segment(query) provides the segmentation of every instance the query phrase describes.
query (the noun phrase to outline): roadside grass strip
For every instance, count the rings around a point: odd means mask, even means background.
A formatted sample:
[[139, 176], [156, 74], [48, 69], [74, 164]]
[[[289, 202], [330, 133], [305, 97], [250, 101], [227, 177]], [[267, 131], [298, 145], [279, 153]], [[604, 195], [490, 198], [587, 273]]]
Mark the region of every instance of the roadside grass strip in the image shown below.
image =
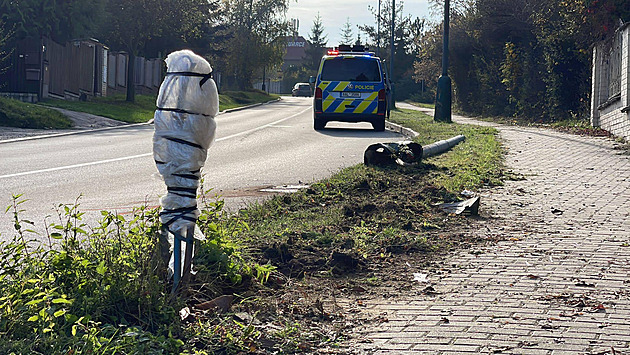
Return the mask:
[[26, 103], [16, 100], [0, 97], [0, 126], [21, 128], [38, 129], [59, 129], [72, 128], [73, 122], [60, 112], [37, 105]]
[[135, 102], [127, 102], [124, 95], [119, 94], [105, 97], [96, 97], [92, 98], [88, 101], [77, 101], [53, 99], [42, 100], [41, 104], [54, 107], [106, 117], [120, 121], [130, 123], [141, 123], [146, 122], [154, 117], [156, 97], [151, 95], [136, 95]]
[[[92, 98], [88, 101], [76, 101], [52, 99], [48, 99], [41, 102], [41, 104], [45, 105], [79, 112], [83, 112], [114, 119], [120, 121], [130, 123], [143, 123], [152, 119], [156, 108], [156, 96], [152, 95], [136, 95], [134, 103], [127, 102], [124, 95], [118, 95], [104, 97], [96, 97]], [[261, 91], [253, 90], [255, 91], [228, 91], [219, 95], [220, 101], [219, 107], [220, 111], [226, 110], [258, 103], [263, 103], [277, 99], [279, 95], [269, 95]]]
[[272, 94], [268, 94], [262, 91], [256, 90], [251, 91], [228, 91], [222, 92], [219, 96], [220, 107], [220, 111], [231, 109], [254, 104], [268, 102], [277, 99], [279, 95]]

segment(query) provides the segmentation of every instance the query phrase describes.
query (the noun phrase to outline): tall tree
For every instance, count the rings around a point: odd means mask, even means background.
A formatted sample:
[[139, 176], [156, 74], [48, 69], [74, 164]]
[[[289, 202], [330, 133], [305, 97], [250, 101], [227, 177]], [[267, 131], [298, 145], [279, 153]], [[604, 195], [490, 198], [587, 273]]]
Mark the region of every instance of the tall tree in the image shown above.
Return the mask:
[[[12, 52], [12, 48], [9, 48], [8, 43], [10, 39], [11, 35], [10, 31], [6, 29], [5, 21], [0, 20], [0, 75], [6, 72], [9, 68], [9, 64], [6, 63], [7, 59], [9, 58]], [[0, 88], [2, 87], [4, 83], [0, 83]]]
[[194, 37], [205, 20], [207, 15], [209, 3], [203, 0], [108, 0], [106, 9], [108, 14], [108, 18], [102, 32], [108, 44], [113, 47], [125, 50], [129, 55], [127, 70], [127, 91], [126, 100], [131, 102], [135, 101], [134, 69], [135, 57], [141, 53], [147, 41], [158, 38], [166, 33], [179, 35], [183, 38]]
[[[451, 15], [450, 67], [449, 71], [455, 87], [455, 101], [463, 111], [485, 115], [527, 116], [538, 120], [549, 121], [572, 117], [586, 117], [590, 87], [590, 47], [594, 41], [610, 33], [611, 19], [619, 25], [619, 19], [630, 14], [630, 3], [622, 0], [532, 0], [525, 2], [515, 2], [511, 0], [466, 0]], [[430, 46], [423, 46], [416, 64], [416, 76], [425, 78], [431, 63], [438, 63], [441, 52]], [[425, 33], [423, 44], [432, 43], [439, 32], [439, 26]]]
[[305, 67], [312, 75], [317, 71], [325, 48], [327, 44], [327, 35], [324, 35], [324, 29], [321, 16], [318, 12], [316, 17], [313, 22], [308, 38], [311, 45], [306, 49]]
[[619, 27], [620, 23], [630, 22], [630, 2], [626, 0], [584, 0], [586, 7], [586, 22], [589, 27], [589, 30], [593, 38], [588, 38], [591, 39], [602, 40], [609, 36]]
[[350, 45], [354, 42], [353, 39], [354, 38], [353, 33], [352, 26], [350, 22], [349, 17], [347, 17], [347, 19], [342, 28], [340, 33], [341, 37], [341, 43], [339, 44], [345, 44]]
[[[413, 73], [413, 63], [418, 52], [415, 39], [419, 36], [424, 27], [424, 21], [418, 18], [413, 19], [410, 15], [405, 16], [403, 13], [403, 7], [401, 3], [396, 9], [394, 36], [394, 73], [391, 73], [391, 78], [396, 84], [396, 97], [400, 99], [405, 99], [422, 90], [422, 85], [416, 85], [412, 77]], [[382, 59], [389, 63], [390, 59], [391, 37], [391, 14], [392, 9], [391, 2], [387, 1], [381, 4], [380, 18], [378, 10], [371, 6], [367, 6], [374, 16], [376, 24], [372, 25], [368, 24], [359, 26], [359, 30], [363, 32], [367, 35], [366, 42], [371, 49], [376, 51]], [[380, 32], [378, 27], [380, 21]]]
[[22, 0], [18, 1], [0, 1], [0, 19], [13, 29], [16, 39], [48, 37], [58, 42], [64, 42], [70, 39], [92, 35], [95, 29], [102, 20], [103, 14], [104, 0], [76, 0], [72, 1], [50, 0]]
[[251, 88], [255, 74], [281, 63], [286, 44], [285, 37], [288, 31], [288, 24], [285, 19], [285, 15], [288, 8], [288, 0], [222, 0], [221, 5], [222, 20], [226, 25], [225, 30], [228, 38], [225, 56], [223, 63], [227, 71], [234, 81], [234, 85], [241, 90]]

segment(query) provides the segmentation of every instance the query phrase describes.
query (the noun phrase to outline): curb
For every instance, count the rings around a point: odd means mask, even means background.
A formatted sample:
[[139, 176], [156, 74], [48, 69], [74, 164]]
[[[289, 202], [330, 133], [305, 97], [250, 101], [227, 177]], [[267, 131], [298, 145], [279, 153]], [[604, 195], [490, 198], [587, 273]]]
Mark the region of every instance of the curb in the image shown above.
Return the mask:
[[82, 134], [120, 129], [134, 127], [143, 126], [152, 124], [152, 119], [148, 122], [143, 123], [127, 124], [118, 126], [93, 129], [78, 130], [69, 132], [58, 133], [27, 137], [9, 139], [5, 140], [0, 140], [0, 144], [17, 142], [33, 140], [49, 138], [65, 136]]
[[385, 121], [386, 129], [398, 133], [409, 139], [412, 139], [418, 136], [419, 134], [413, 130], [391, 122], [389, 121]]
[[275, 103], [282, 100], [280, 96], [279, 98], [262, 103], [258, 103], [240, 107], [225, 110], [218, 113], [219, 115], [228, 113], [235, 112], [247, 109], [264, 105], [272, 103]]
[[[0, 140], [0, 144], [17, 142], [41, 139], [59, 137], [65, 136], [82, 134], [105, 131], [119, 129], [142, 126], [149, 125], [153, 124], [154, 120], [153, 118], [148, 121], [144, 123], [127, 124], [118, 126], [93, 129], [77, 130], [69, 132], [57, 133], [26, 137], [16, 138], [4, 140]], [[233, 112], [277, 102], [282, 100], [280, 98], [263, 103], [259, 103], [235, 108], [221, 111], [217, 115]]]

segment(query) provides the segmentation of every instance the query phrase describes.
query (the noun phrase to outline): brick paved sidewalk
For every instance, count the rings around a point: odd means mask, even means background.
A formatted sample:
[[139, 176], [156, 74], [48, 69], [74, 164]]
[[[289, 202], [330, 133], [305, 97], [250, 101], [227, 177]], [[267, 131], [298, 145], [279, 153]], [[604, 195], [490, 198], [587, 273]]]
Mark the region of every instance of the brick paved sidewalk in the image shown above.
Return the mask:
[[[367, 313], [384, 315], [388, 320], [377, 327], [359, 329], [368, 342], [360, 344], [360, 352], [383, 354], [462, 354], [466, 353], [521, 354], [630, 354], [630, 157], [614, 149], [615, 143], [608, 139], [576, 136], [542, 129], [504, 126], [497, 126], [508, 150], [507, 165], [513, 170], [526, 176], [526, 181], [508, 181], [505, 186], [483, 194], [481, 208], [485, 218], [476, 225], [473, 233], [483, 236], [499, 235], [508, 237], [505, 241], [474, 251], [462, 251], [445, 262], [445, 273], [428, 276], [436, 295], [426, 295], [420, 291], [428, 285], [418, 284], [414, 294], [403, 299], [367, 302]], [[463, 118], [455, 118], [458, 122], [473, 123]]]

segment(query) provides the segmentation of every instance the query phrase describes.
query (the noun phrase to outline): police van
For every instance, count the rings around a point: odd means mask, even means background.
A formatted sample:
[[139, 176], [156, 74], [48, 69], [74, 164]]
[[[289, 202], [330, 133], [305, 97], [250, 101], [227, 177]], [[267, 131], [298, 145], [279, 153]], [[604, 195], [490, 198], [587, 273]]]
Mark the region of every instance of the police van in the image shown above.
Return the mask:
[[322, 57], [317, 75], [313, 80], [315, 85], [314, 102], [314, 130], [322, 130], [329, 121], [356, 122], [370, 122], [376, 131], [383, 131], [385, 127], [385, 117], [387, 110], [387, 96], [389, 92], [384, 68], [379, 57], [374, 56], [373, 52], [366, 52], [362, 46], [340, 46]]

